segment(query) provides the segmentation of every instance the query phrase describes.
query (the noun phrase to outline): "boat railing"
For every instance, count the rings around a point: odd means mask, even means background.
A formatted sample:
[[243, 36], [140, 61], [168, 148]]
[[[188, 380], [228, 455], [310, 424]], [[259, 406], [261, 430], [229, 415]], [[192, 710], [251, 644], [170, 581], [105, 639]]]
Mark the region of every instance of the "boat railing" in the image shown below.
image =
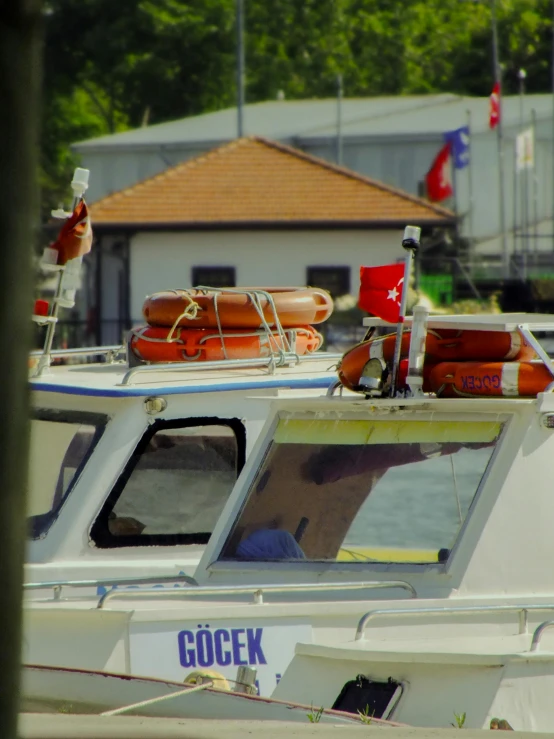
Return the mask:
[[277, 367], [290, 364], [294, 365], [314, 361], [328, 360], [331, 364], [329, 369], [333, 369], [333, 364], [339, 361], [342, 355], [338, 353], [316, 352], [315, 353], [301, 356], [294, 354], [283, 354], [278, 357], [274, 356], [248, 359], [235, 359], [208, 361], [203, 361], [201, 365], [197, 362], [187, 362], [157, 363], [140, 365], [129, 368], [122, 379], [120, 385], [130, 385], [135, 376], [150, 373], [180, 372], [184, 371], [197, 372], [201, 367], [201, 371], [258, 368], [267, 368], [271, 375]]
[[23, 587], [24, 591], [45, 590], [53, 590], [54, 600], [60, 600], [63, 588], [117, 587], [122, 586], [154, 585], [167, 583], [184, 584], [192, 586], [198, 586], [197, 581], [193, 577], [182, 574], [180, 575], [172, 575], [162, 576], [158, 575], [152, 576], [125, 578], [92, 579], [88, 580], [65, 580], [24, 583]]
[[[412, 617], [441, 615], [445, 616], [458, 615], [481, 615], [491, 613], [517, 613], [519, 621], [519, 634], [528, 634], [528, 611], [554, 611], [554, 604], [515, 604], [466, 606], [425, 607], [417, 608], [390, 608], [376, 609], [366, 612], [360, 619], [356, 628], [355, 641], [359, 641], [365, 639], [365, 631], [369, 622], [381, 616], [392, 617]], [[533, 638], [533, 645], [537, 640], [537, 646], [543, 631], [550, 625], [554, 625], [554, 620], [542, 624], [535, 631]], [[542, 625], [544, 629], [540, 631]]]
[[554, 620], [550, 620], [542, 623], [536, 628], [533, 634], [530, 650], [530, 652], [537, 652], [542, 636], [545, 631], [554, 627]]
[[[124, 344], [120, 345], [87, 347], [61, 349], [51, 350], [50, 354], [52, 358], [66, 358], [82, 356], [82, 357], [95, 356], [106, 356], [106, 362], [111, 363], [115, 362], [118, 356], [125, 354], [126, 348]], [[42, 357], [43, 351], [41, 350], [30, 351], [30, 357]]]
[[96, 608], [102, 609], [107, 602], [115, 598], [159, 598], [176, 597], [187, 598], [191, 596], [200, 596], [253, 595], [253, 603], [262, 605], [264, 594], [280, 593], [341, 591], [349, 590], [390, 589], [401, 589], [409, 592], [411, 598], [416, 598], [417, 594], [415, 589], [410, 583], [400, 580], [392, 581], [376, 581], [333, 583], [296, 583], [273, 585], [217, 586], [207, 587], [203, 586], [174, 590], [161, 590], [157, 588], [130, 591], [111, 590], [100, 597]]

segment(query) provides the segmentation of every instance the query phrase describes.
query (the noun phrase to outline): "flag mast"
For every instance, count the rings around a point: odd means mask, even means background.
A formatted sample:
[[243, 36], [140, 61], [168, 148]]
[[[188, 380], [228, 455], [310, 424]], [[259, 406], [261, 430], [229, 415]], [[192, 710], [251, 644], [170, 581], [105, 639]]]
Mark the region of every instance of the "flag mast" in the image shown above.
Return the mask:
[[402, 291], [397, 328], [396, 340], [393, 361], [392, 375], [390, 389], [390, 397], [394, 397], [396, 393], [397, 377], [400, 360], [406, 305], [410, 279], [412, 262], [415, 254], [420, 244], [420, 240], [421, 228], [416, 226], [406, 226], [402, 242], [402, 246], [406, 251], [404, 275], [402, 286]]

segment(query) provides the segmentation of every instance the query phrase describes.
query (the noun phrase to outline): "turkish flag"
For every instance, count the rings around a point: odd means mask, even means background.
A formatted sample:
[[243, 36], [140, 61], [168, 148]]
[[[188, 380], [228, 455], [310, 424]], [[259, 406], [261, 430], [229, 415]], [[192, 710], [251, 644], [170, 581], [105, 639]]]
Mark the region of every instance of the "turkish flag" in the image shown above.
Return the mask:
[[489, 125], [490, 129], [494, 129], [500, 121], [500, 83], [496, 82], [493, 87], [489, 100]]
[[360, 267], [360, 282], [359, 307], [364, 310], [390, 323], [398, 323], [400, 316], [400, 305], [405, 273], [405, 267], [404, 263], [373, 267]]
[[50, 248], [58, 250], [58, 257], [57, 264], [64, 265], [70, 260], [88, 253], [91, 249], [93, 237], [90, 218], [86, 204], [83, 199], [76, 206], [72, 214], [65, 223], [62, 228], [55, 243]]
[[451, 170], [451, 142], [447, 142], [441, 149], [437, 155], [430, 169], [426, 175], [426, 187], [429, 200], [439, 202], [451, 196], [453, 192]]

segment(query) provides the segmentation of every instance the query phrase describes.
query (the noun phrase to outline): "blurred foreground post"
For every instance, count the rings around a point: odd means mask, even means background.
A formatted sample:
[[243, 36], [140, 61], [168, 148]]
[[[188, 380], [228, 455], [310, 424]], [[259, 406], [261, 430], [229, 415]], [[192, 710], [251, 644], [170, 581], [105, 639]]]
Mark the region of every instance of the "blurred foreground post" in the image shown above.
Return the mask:
[[38, 104], [40, 77], [40, 40], [41, 0], [0, 0], [0, 221], [0, 392], [2, 396], [2, 431], [0, 439], [0, 565], [0, 738], [15, 739], [18, 706], [21, 621], [22, 570], [25, 540], [25, 495], [27, 475], [28, 400], [27, 381], [32, 309], [31, 253], [37, 211], [36, 207]]

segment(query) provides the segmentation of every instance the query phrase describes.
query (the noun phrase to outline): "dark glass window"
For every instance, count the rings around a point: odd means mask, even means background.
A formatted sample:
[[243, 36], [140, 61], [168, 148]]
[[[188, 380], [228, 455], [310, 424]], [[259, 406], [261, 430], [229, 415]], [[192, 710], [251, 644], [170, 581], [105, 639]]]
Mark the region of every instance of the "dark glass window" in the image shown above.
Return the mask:
[[107, 547], [189, 544], [202, 544], [207, 542], [244, 462], [245, 435], [242, 423], [237, 420], [211, 420], [196, 419], [192, 422], [161, 423], [146, 433], [92, 528], [91, 535], [98, 547]]
[[35, 412], [31, 425], [30, 466], [27, 506], [29, 533], [32, 538], [44, 536], [58, 515], [64, 502], [69, 495], [93, 451], [107, 423], [107, 418], [100, 414], [44, 410]]
[[341, 266], [332, 266], [328, 267], [307, 267], [307, 284], [312, 287], [318, 287], [326, 290], [335, 298], [350, 293], [350, 268]]
[[219, 288], [232, 287], [236, 287], [236, 271], [234, 267], [202, 266], [192, 268], [192, 285], [195, 286], [201, 285]]

